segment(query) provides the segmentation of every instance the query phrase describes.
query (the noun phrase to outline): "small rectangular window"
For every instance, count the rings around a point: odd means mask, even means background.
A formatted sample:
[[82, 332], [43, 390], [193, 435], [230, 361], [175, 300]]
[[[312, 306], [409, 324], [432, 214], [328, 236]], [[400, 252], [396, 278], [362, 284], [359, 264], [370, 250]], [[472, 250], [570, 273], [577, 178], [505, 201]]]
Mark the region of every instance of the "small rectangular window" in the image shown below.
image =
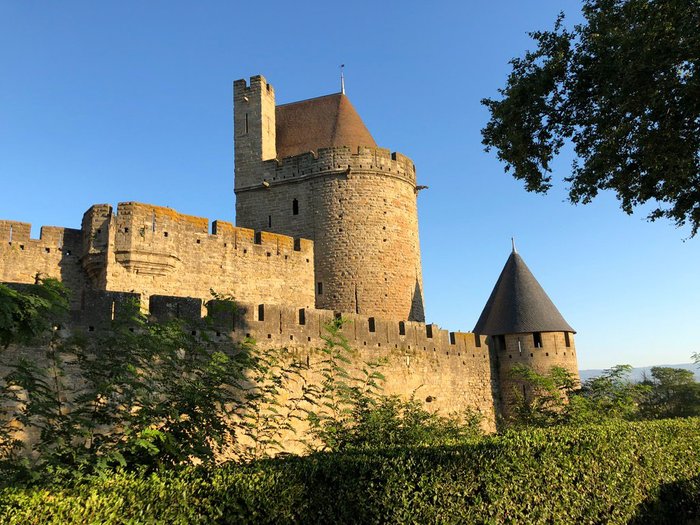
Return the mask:
[[245, 116], [245, 134], [248, 134], [249, 130], [249, 120], [248, 113], [246, 113]]
[[433, 329], [432, 325], [426, 325], [426, 334], [427, 338], [433, 338]]
[[293, 215], [298, 215], [299, 213], [299, 204], [297, 199], [294, 199], [292, 203], [292, 207]]
[[399, 335], [406, 335], [406, 333], [405, 322], [401, 321], [399, 323]]
[[370, 317], [368, 320], [369, 332], [376, 332], [375, 319], [374, 317]]
[[300, 321], [298, 321], [300, 325], [305, 325], [306, 323], [305, 314], [305, 310], [304, 308], [300, 308], [298, 312], [299, 320]]
[[540, 332], [534, 332], [533, 335], [534, 348], [542, 348], [543, 344], [542, 343], [542, 337]]
[[568, 332], [564, 332], [565, 340], [565, 345], [566, 347], [570, 347], [571, 345], [570, 336]]
[[494, 337], [495, 341], [496, 350], [502, 351], [501, 350], [506, 350], [506, 344], [505, 335], [499, 335]]
[[270, 215], [268, 215], [268, 227], [272, 227], [272, 216]]
[[317, 293], [318, 295], [322, 295], [323, 293], [323, 286], [322, 282], [318, 282], [317, 285]]
[[258, 321], [264, 321], [264, 315], [265, 317], [264, 310], [264, 304], [260, 304], [259, 306], [258, 304]]
[[257, 244], [261, 244], [262, 242], [262, 237], [261, 232], [255, 232], [254, 237], [254, 243]]
[[475, 346], [477, 347], [481, 347], [481, 340], [479, 334], [474, 333], [475, 342]]

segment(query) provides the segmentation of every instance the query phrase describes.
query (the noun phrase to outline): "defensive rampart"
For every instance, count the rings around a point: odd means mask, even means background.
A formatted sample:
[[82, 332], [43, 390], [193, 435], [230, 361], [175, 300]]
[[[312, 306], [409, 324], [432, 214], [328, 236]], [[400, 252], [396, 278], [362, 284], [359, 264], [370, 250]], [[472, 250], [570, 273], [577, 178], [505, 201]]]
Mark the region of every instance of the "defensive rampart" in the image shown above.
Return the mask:
[[84, 289], [136, 292], [146, 301], [152, 295], [186, 295], [206, 300], [211, 298], [211, 291], [243, 301], [291, 303], [309, 307], [314, 306], [313, 243], [305, 239], [235, 227], [229, 222], [213, 221], [210, 233], [208, 219], [181, 214], [168, 208], [132, 202], [120, 203], [115, 216], [110, 205], [94, 205], [84, 215], [81, 230], [44, 227], [39, 240], [30, 239], [30, 224], [0, 220], [0, 280], [19, 283], [33, 283], [38, 274], [59, 279], [77, 294]]
[[[487, 338], [470, 333], [448, 332], [435, 325], [415, 322], [399, 322], [355, 315], [344, 315], [343, 335], [357, 353], [350, 366], [359, 369], [362, 363], [379, 359], [386, 360], [381, 370], [386, 379], [383, 392], [408, 398], [414, 395], [430, 409], [448, 413], [474, 408], [483, 415], [485, 428], [495, 430], [494, 400], [498, 395]], [[314, 362], [321, 358], [317, 350], [324, 346], [325, 325], [341, 314], [333, 311], [265, 304], [237, 303], [235, 309], [212, 308], [218, 303], [215, 299], [205, 304], [198, 298], [152, 295], [147, 302], [149, 315], [155, 320], [161, 321], [176, 318], [198, 323], [204, 311], [210, 310], [216, 338], [238, 342], [251, 337], [262, 349], [285, 348], [291, 358], [308, 363], [313, 374]], [[79, 310], [71, 312], [72, 322], [61, 330], [80, 328], [89, 333], [97, 333], [110, 328], [112, 321], [129, 300], [139, 299], [138, 294], [106, 291], [87, 291], [82, 294]]]
[[81, 230], [47, 226], [42, 227], [39, 239], [30, 239], [31, 224], [0, 219], [0, 282], [34, 283], [38, 275], [55, 278], [65, 283], [70, 289], [81, 290], [87, 283], [80, 261], [83, 249]]

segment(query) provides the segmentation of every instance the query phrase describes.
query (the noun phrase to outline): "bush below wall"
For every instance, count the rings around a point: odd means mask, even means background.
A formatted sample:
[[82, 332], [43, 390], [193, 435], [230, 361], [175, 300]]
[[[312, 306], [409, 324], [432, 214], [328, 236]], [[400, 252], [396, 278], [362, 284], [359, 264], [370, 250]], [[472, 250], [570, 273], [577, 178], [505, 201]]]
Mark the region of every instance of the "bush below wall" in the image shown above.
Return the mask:
[[230, 464], [208, 471], [193, 469], [140, 476], [126, 473], [81, 482], [65, 487], [8, 488], [0, 491], [0, 520], [4, 523], [442, 523], [662, 523], [693, 523], [700, 515], [700, 418], [630, 423], [616, 423], [584, 428], [559, 428], [516, 432], [450, 447], [382, 450], [280, 458], [245, 464]]

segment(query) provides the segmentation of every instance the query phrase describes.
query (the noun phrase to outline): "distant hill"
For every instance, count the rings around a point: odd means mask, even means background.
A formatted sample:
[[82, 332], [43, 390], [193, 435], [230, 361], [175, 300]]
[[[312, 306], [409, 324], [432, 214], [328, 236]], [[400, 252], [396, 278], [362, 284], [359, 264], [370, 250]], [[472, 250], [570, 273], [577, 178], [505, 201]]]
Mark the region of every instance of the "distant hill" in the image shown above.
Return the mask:
[[[700, 367], [698, 364], [690, 363], [686, 363], [682, 364], [654, 365], [663, 367], [684, 369], [694, 371], [695, 381], [700, 381]], [[630, 379], [634, 381], [641, 381], [646, 373], [646, 377], [651, 377], [651, 370], [652, 366], [645, 367], [641, 367], [633, 368], [630, 375]], [[580, 376], [582, 381], [602, 375], [604, 371], [603, 369], [588, 369], [586, 370], [580, 370]]]

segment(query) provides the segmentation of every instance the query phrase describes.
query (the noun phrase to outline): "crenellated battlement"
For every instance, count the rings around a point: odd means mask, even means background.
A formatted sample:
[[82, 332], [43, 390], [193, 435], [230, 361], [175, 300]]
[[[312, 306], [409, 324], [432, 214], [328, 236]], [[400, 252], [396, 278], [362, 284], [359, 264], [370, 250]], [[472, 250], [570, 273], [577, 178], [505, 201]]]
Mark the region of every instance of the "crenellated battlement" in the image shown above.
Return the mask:
[[269, 253], [291, 257], [306, 258], [313, 256], [313, 242], [306, 239], [301, 239], [279, 234], [238, 227], [229, 222], [217, 220], [212, 221], [210, 231], [208, 219], [200, 217], [182, 214], [170, 208], [134, 202], [119, 203], [114, 223], [115, 231], [115, 249], [118, 251], [146, 249], [153, 252], [165, 252], [170, 256], [178, 258], [180, 251], [188, 251], [192, 245], [199, 245], [202, 251], [213, 250], [219, 252], [225, 247], [235, 251], [244, 250], [248, 253], [265, 256]]
[[30, 239], [31, 224], [12, 221], [0, 221], [0, 280], [17, 283], [33, 283], [38, 275], [56, 278], [66, 283], [76, 296], [86, 289], [117, 291], [135, 291], [147, 302], [149, 296], [161, 294], [186, 294], [204, 299], [209, 298], [211, 288], [245, 301], [293, 301], [308, 306], [314, 306], [314, 247], [312, 241], [278, 234], [237, 227], [226, 221], [213, 221], [210, 228], [208, 219], [179, 213], [170, 208], [134, 202], [125, 202], [118, 205], [116, 215], [109, 204], [94, 205], [84, 213], [81, 230], [43, 226], [40, 239]]
[[94, 331], [98, 328], [107, 329], [128, 299], [144, 304], [144, 310], [152, 319], [162, 322], [177, 318], [196, 324], [210, 314], [214, 330], [230, 335], [234, 341], [241, 341], [250, 337], [263, 347], [318, 347], [324, 344], [323, 336], [327, 335], [324, 327], [340, 316], [345, 322], [340, 331], [352, 347], [372, 350], [379, 356], [383, 352], [398, 349], [406, 351], [410, 350], [448, 356], [478, 359], [488, 359], [489, 351], [487, 337], [469, 332], [452, 332], [442, 329], [438, 325], [407, 321], [401, 322], [354, 314], [347, 314], [328, 310], [277, 304], [234, 302], [232, 308], [217, 308], [222, 302], [214, 299], [206, 300], [196, 297], [151, 295], [146, 302], [141, 302], [139, 294], [124, 292], [87, 290], [82, 293], [80, 307], [70, 313], [74, 326]]
[[371, 172], [375, 175], [383, 175], [403, 180], [415, 186], [416, 182], [416, 172], [415, 167], [411, 159], [397, 152], [392, 152], [388, 149], [380, 148], [359, 147], [356, 152], [346, 147], [320, 148], [316, 153], [312, 151], [294, 156], [262, 162], [258, 175], [259, 181], [248, 187], [237, 187], [238, 192], [249, 190], [258, 190], [264, 181], [271, 186], [284, 183], [301, 181], [319, 175], [339, 173], [346, 174]]
[[264, 89], [267, 91], [275, 92], [273, 86], [267, 82], [265, 78], [261, 75], [257, 75], [250, 77], [249, 82], [245, 79], [241, 79], [234, 81], [234, 95], [244, 95], [254, 90], [260, 90]]
[[[341, 314], [345, 321], [340, 332], [357, 354], [349, 357], [348, 368], [362, 369], [364, 363], [380, 360], [383, 364], [379, 370], [386, 377], [383, 387], [384, 394], [413, 395], [424, 401], [429, 408], [447, 413], [471, 408], [483, 413], [485, 429], [495, 429], [493, 362], [487, 338], [472, 333], [450, 332], [432, 324], [413, 322], [401, 322], [353, 314]], [[327, 331], [325, 327], [342, 313], [329, 310], [265, 303], [236, 302], [230, 307], [223, 307], [220, 300], [203, 300], [198, 297], [152, 295], [145, 300], [136, 293], [89, 290], [83, 290], [79, 305], [71, 314], [71, 322], [59, 329], [70, 332], [79, 329], [95, 335], [111, 330], [113, 320], [121, 318], [128, 309], [128, 302], [137, 302], [154, 322], [162, 322], [176, 318], [191, 323], [194, 330], [207, 330], [209, 339], [225, 344], [253, 338], [260, 349], [284, 349], [289, 359], [305, 362], [313, 376], [317, 362], [325, 358], [318, 350], [326, 345]], [[208, 322], [201, 322], [209, 314]]]
[[6, 220], [0, 220], [0, 242], [3, 246], [7, 245], [16, 247], [21, 251], [29, 250], [33, 248], [63, 249], [64, 247], [71, 248], [79, 247], [81, 240], [81, 230], [52, 226], [42, 226], [40, 229], [40, 235], [38, 239], [31, 239], [31, 224], [22, 222]]
[[39, 239], [31, 239], [31, 224], [16, 221], [0, 220], [0, 281], [23, 283], [34, 283], [38, 275], [54, 278], [63, 281], [70, 288], [81, 289], [85, 283], [80, 261], [83, 248], [83, 236], [81, 230], [49, 226], [41, 226]]

